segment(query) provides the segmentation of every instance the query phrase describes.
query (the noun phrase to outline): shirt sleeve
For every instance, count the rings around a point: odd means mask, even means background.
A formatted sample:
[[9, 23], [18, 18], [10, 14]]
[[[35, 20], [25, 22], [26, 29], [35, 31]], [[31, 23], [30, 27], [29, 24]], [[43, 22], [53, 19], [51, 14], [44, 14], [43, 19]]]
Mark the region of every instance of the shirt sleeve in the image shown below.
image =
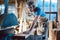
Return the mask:
[[38, 10], [37, 15], [43, 17], [47, 16], [46, 15], [44, 11], [42, 10]]

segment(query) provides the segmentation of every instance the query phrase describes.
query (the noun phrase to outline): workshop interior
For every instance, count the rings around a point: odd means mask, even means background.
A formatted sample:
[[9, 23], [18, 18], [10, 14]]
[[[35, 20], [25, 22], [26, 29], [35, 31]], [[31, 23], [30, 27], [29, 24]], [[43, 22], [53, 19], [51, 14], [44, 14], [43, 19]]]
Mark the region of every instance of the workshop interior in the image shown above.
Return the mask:
[[0, 40], [60, 40], [60, 0], [0, 0]]

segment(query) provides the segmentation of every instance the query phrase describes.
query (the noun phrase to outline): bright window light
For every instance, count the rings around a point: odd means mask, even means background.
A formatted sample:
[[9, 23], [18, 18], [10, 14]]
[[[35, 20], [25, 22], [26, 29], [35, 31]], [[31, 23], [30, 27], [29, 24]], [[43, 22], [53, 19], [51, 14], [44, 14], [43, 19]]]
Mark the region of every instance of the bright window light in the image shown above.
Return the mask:
[[50, 2], [57, 3], [57, 0], [50, 0], [52, 1]]
[[43, 1], [50, 2], [50, 0], [49, 0], [45, 0]]
[[[57, 3], [57, 0], [51, 0], [51, 2], [56, 3]], [[50, 2], [50, 0], [49, 0], [45, 0], [43, 1]]]

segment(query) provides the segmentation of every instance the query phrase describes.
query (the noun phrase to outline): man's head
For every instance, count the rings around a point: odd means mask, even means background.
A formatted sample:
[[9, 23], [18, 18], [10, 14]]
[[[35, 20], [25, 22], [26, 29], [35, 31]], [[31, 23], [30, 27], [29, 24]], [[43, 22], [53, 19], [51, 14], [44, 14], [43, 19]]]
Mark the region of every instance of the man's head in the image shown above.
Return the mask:
[[27, 3], [30, 10], [30, 11], [34, 11], [35, 6], [33, 1], [31, 1]]

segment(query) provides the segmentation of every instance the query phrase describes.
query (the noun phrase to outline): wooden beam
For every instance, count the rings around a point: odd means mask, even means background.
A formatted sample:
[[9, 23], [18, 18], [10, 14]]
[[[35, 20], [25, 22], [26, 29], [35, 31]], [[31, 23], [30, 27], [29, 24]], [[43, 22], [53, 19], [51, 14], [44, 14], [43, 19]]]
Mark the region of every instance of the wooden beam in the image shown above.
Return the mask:
[[[15, 4], [15, 0], [9, 0], [9, 4]], [[0, 4], [4, 4], [4, 0], [0, 0]], [[28, 1], [26, 0], [16, 0], [19, 1]]]
[[56, 40], [57, 37], [56, 36], [57, 32], [53, 31], [53, 25], [52, 27], [53, 24], [52, 23], [54, 22], [50, 21], [49, 24], [49, 40]]
[[52, 40], [52, 21], [50, 21], [49, 24], [49, 40]]

